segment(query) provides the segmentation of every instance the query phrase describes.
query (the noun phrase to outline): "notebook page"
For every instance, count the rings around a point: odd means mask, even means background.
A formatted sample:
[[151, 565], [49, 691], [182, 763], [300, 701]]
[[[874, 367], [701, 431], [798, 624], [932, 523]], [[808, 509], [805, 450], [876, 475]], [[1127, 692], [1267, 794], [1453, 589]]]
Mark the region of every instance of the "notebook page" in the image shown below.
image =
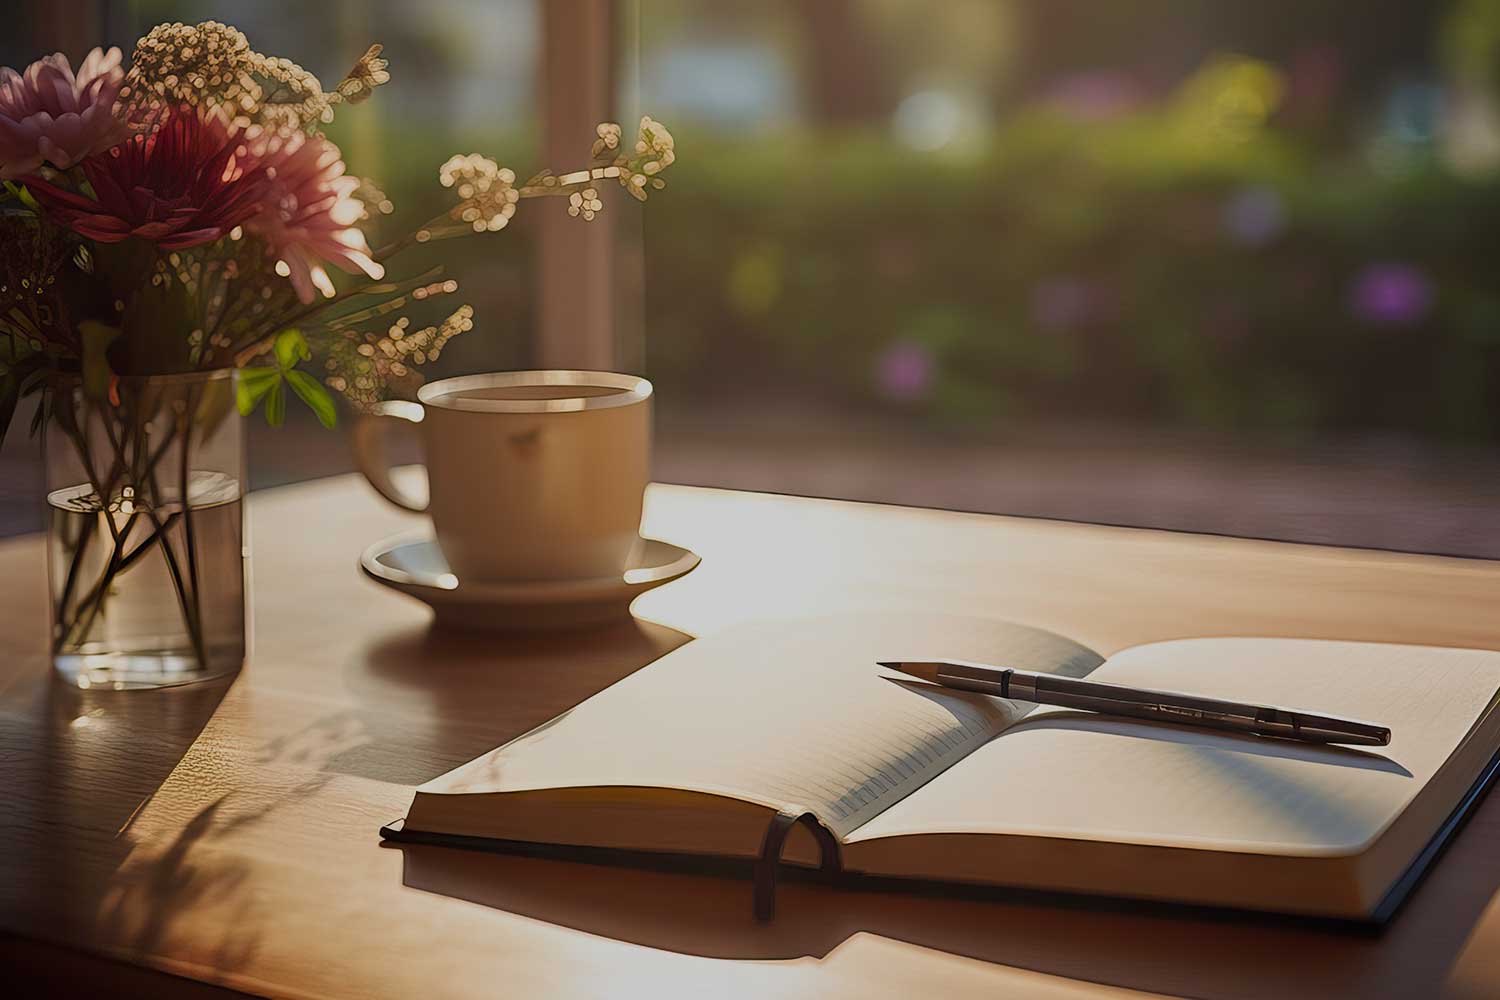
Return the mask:
[[1011, 724], [1023, 710], [1014, 703], [885, 679], [874, 663], [878, 659], [952, 657], [1083, 675], [1102, 661], [1097, 654], [1051, 633], [1006, 623], [960, 617], [885, 615], [754, 623], [694, 641], [591, 698], [546, 725], [421, 787], [421, 793], [462, 794], [596, 786], [668, 787], [720, 794], [794, 812], [813, 811], [837, 835], [843, 835], [951, 766]]
[[1394, 821], [1488, 711], [1500, 686], [1500, 652], [1292, 639], [1190, 639], [1137, 647], [1115, 655], [1092, 678], [1343, 715], [1391, 726], [1393, 742], [1386, 748], [1327, 747], [1048, 709], [1038, 711], [909, 799], [874, 819], [850, 838], [855, 843], [926, 833], [1013, 834], [1283, 855], [1324, 856], [1360, 853]]

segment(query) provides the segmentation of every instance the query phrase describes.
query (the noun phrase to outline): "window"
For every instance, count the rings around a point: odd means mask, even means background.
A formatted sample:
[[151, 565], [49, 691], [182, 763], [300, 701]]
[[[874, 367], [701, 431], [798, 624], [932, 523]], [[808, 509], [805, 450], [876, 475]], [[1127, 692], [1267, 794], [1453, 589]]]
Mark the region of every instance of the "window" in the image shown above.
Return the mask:
[[[596, 226], [551, 226], [535, 217], [497, 238], [432, 248], [476, 307], [476, 330], [455, 342], [431, 376], [511, 367], [609, 365], [649, 375], [658, 385], [657, 478], [669, 481], [1356, 545], [1500, 557], [1500, 288], [1493, 275], [1500, 209], [1500, 23], [1481, 0], [1374, 4], [1351, 25], [1347, 3], [1160, 0], [1104, 5], [1082, 0], [788, 0], [744, 5], [702, 0], [471, 0], [306, 4], [143, 0], [93, 3], [80, 18], [30, 3], [0, 53], [10, 66], [55, 47], [79, 54], [99, 36], [124, 47], [157, 20], [220, 18], [323, 75], [337, 74], [372, 39], [385, 43], [395, 82], [332, 132], [403, 210], [431, 204], [434, 169], [452, 151], [473, 149], [525, 166], [587, 143], [592, 121], [650, 113], [672, 126], [680, 153], [667, 189], [643, 216], [616, 199]], [[307, 428], [252, 439], [252, 479], [260, 486], [349, 467], [342, 438]], [[23, 434], [6, 444], [0, 532], [36, 528]]]
[[646, 221], [646, 360], [660, 391], [659, 472], [666, 480], [1312, 541], [1499, 556], [1500, 296], [1492, 274], [1500, 199], [1500, 110], [1496, 89], [1500, 24], [1483, 2], [1376, 4], [1350, 25], [1347, 4], [1175, 2], [833, 0], [750, 5], [686, 2], [635, 4], [639, 101], [675, 125], [683, 153], [669, 194]]

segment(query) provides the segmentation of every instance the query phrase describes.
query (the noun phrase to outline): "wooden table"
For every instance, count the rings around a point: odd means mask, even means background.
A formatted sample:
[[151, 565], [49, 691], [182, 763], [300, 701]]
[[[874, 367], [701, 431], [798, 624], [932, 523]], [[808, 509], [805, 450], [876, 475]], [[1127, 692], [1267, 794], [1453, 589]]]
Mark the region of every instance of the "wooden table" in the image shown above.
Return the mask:
[[154, 693], [78, 692], [49, 681], [41, 541], [33, 536], [0, 544], [0, 792], [1, 965], [81, 994], [115, 982], [145, 996], [200, 992], [186, 979], [271, 996], [1011, 996], [1063, 998], [1180, 994], [1198, 997], [1500, 996], [1500, 796], [1491, 795], [1394, 924], [1381, 936], [1339, 933], [1271, 920], [1206, 920], [1183, 914], [859, 893], [786, 884], [776, 923], [755, 926], [742, 882], [379, 844], [377, 826], [404, 813], [414, 786], [536, 725], [680, 644], [748, 618], [862, 609], [929, 610], [1013, 619], [1065, 632], [1105, 652], [1148, 640], [1221, 633], [1318, 636], [1500, 648], [1500, 564], [659, 486], [648, 495], [647, 533], [694, 548], [704, 559], [697, 572], [636, 602], [638, 620], [587, 633], [504, 637], [432, 632], [427, 609], [361, 579], [354, 560], [368, 542], [417, 523], [382, 506], [359, 480], [341, 477], [252, 496], [254, 654], [234, 681]]

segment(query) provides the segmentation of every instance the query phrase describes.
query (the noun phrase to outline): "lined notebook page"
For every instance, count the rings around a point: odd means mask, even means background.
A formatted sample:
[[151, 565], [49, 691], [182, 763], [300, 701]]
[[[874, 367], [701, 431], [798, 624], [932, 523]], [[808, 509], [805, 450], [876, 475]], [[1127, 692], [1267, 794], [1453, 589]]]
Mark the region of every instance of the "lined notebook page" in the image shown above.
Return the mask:
[[926, 833], [1016, 834], [1271, 854], [1338, 855], [1360, 852], [1390, 824], [1467, 738], [1500, 689], [1500, 652], [1296, 639], [1227, 638], [1174, 641], [1132, 648], [1114, 656], [1091, 676], [1095, 679], [1348, 716], [1390, 726], [1393, 740], [1386, 748], [1333, 748], [1043, 708], [905, 802], [879, 816], [852, 836], [855, 843]]
[[884, 679], [874, 664], [877, 659], [953, 657], [1081, 676], [1102, 661], [1096, 653], [1051, 633], [1010, 624], [969, 618], [889, 615], [837, 617], [748, 625], [691, 643], [598, 694], [547, 725], [421, 787], [422, 793], [465, 794], [597, 786], [666, 787], [721, 794], [793, 812], [812, 811], [840, 837], [932, 779], [1010, 725], [1022, 711], [1009, 702]]

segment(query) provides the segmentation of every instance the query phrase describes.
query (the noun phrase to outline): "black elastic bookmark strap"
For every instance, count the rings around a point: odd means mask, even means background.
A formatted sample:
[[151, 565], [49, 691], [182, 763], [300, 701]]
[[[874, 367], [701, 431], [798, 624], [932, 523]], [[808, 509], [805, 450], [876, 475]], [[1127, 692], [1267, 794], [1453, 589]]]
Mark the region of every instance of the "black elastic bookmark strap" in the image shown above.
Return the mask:
[[795, 825], [801, 823], [812, 832], [819, 845], [821, 854], [821, 870], [828, 874], [838, 873], [840, 866], [837, 841], [827, 829], [819, 823], [815, 815], [809, 811], [798, 816], [779, 811], [771, 820], [764, 839], [761, 854], [754, 867], [754, 913], [757, 921], [769, 921], [775, 916], [776, 874], [786, 839]]

